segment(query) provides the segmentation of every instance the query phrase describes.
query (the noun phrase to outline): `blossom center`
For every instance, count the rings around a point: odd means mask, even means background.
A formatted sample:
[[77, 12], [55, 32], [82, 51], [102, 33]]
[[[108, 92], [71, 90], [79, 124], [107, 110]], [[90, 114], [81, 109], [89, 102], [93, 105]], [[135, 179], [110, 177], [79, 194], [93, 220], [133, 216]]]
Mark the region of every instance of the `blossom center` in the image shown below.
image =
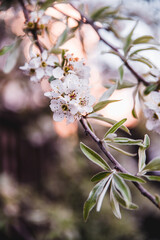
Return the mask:
[[62, 106], [61, 106], [63, 111], [68, 111], [69, 109], [67, 104], [62, 104]]
[[30, 70], [30, 74], [34, 74], [35, 73], [35, 69], [31, 68]]
[[70, 99], [70, 100], [75, 99], [76, 99], [76, 95], [74, 91], [69, 95]]
[[158, 120], [158, 116], [155, 112], [153, 115], [153, 118], [156, 120]]
[[32, 22], [28, 22], [27, 26], [29, 27], [27, 28], [34, 28], [34, 23]]
[[42, 67], [46, 67], [47, 66], [46, 62], [43, 61], [41, 64]]

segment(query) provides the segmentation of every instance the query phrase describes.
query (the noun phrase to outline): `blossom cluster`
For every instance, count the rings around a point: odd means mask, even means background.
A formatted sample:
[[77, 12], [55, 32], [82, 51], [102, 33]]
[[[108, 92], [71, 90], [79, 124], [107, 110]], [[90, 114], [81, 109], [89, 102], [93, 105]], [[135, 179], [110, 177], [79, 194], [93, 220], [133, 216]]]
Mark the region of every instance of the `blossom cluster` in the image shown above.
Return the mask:
[[70, 123], [80, 119], [82, 115], [85, 115], [93, 111], [92, 107], [96, 99], [90, 94], [89, 79], [90, 75], [90, 71], [89, 67], [85, 65], [84, 60], [79, 60], [78, 58], [74, 58], [73, 55], [64, 55], [60, 63], [58, 58], [54, 55], [44, 50], [41, 55], [33, 55], [30, 61], [19, 69], [24, 70], [30, 75], [30, 80], [34, 82], [40, 82], [43, 78], [47, 79], [50, 83], [50, 91], [43, 94], [51, 99], [50, 107], [53, 112], [53, 119], [56, 121], [62, 121], [65, 117], [68, 123]]
[[44, 10], [38, 10], [40, 11], [36, 10], [38, 11], [34, 11], [30, 13], [30, 17], [28, 22], [27, 23], [26, 27], [30, 29], [34, 29], [35, 28], [39, 30], [43, 30], [47, 25], [51, 18], [51, 16], [46, 15]]
[[152, 131], [152, 130], [160, 134], [160, 92], [152, 91], [150, 94], [150, 100], [145, 103], [145, 105], [144, 114], [147, 119], [146, 126], [148, 129], [148, 130]]

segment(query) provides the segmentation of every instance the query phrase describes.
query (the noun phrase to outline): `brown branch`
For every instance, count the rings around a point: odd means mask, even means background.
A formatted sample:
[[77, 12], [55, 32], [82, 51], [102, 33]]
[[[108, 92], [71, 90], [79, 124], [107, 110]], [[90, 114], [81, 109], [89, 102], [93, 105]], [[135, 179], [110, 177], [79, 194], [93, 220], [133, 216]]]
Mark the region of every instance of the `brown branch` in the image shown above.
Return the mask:
[[[43, 49], [40, 44], [38, 38], [37, 34], [37, 30], [35, 27], [34, 29], [30, 29], [30, 31], [35, 41], [35, 43], [39, 49], [42, 54], [43, 50]], [[18, 0], [23, 10], [24, 16], [27, 24], [29, 21], [29, 12], [24, 3], [23, 0]]]
[[[115, 169], [119, 170], [120, 172], [130, 174], [118, 161], [114, 158], [110, 152], [106, 150], [106, 147], [105, 147], [103, 142], [96, 136], [94, 132], [91, 131], [86, 122], [84, 118], [82, 117], [80, 120], [80, 122], [86, 133], [90, 135], [90, 137], [94, 140], [105, 155], [109, 160], [114, 165]], [[153, 196], [140, 184], [136, 182], [132, 182], [141, 193], [141, 194], [147, 198], [148, 198], [159, 210], [160, 208], [159, 204], [158, 204]]]
[[[139, 83], [142, 82], [145, 86], [149, 86], [149, 83], [145, 81], [145, 79], [135, 71], [132, 67], [128, 62], [124, 56], [119, 52], [118, 48], [117, 48], [113, 45], [103, 38], [99, 32], [100, 29], [104, 29], [105, 28], [99, 27], [96, 25], [95, 25], [94, 21], [89, 19], [84, 15], [72, 4], [70, 4], [71, 7], [80, 14], [81, 18], [82, 19], [77, 19], [70, 15], [65, 13], [61, 10], [57, 8], [54, 6], [55, 9], [60, 12], [66, 16], [70, 17], [81, 23], [86, 24], [88, 24], [94, 29], [98, 36], [101, 41], [103, 42], [112, 49], [123, 62], [124, 64], [128, 69], [135, 77], [138, 81]], [[110, 29], [105, 29], [105, 30], [110, 31]]]

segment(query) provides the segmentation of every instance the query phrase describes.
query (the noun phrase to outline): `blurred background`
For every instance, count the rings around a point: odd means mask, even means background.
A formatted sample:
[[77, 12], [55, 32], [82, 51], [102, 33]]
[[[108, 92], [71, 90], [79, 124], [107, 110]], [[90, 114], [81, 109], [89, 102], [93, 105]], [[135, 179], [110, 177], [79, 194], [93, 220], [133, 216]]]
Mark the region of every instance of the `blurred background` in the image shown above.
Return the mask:
[[[93, 210], [87, 222], [83, 222], [83, 205], [93, 185], [89, 179], [100, 170], [86, 159], [80, 150], [79, 145], [80, 140], [85, 143], [101, 154], [91, 139], [86, 136], [81, 126], [76, 123], [68, 125], [64, 122], [55, 124], [52, 119], [52, 113], [49, 108], [49, 100], [42, 94], [48, 88], [45, 81], [40, 85], [31, 83], [28, 77], [19, 69], [29, 57], [29, 47], [31, 43], [28, 37], [25, 37], [13, 58], [8, 54], [0, 57], [0, 240], [104, 240], [160, 240], [160, 234], [159, 228], [160, 216], [158, 210], [131, 185], [133, 202], [139, 205], [139, 209], [133, 212], [122, 210], [122, 220], [115, 219], [111, 211], [108, 197], [106, 196], [100, 214]], [[86, 25], [76, 32], [75, 37], [64, 44], [63, 48], [69, 49], [69, 52], [80, 58], [86, 58], [86, 62], [91, 68], [91, 88], [92, 94], [99, 98], [105, 90], [104, 86], [109, 79], [118, 77], [117, 69], [122, 62], [115, 56], [100, 54], [108, 48], [98, 41], [98, 37], [90, 27]], [[124, 100], [120, 102], [112, 104], [102, 112], [105, 116], [118, 120], [128, 117], [127, 125], [130, 129], [134, 139], [143, 138], [144, 134], [148, 133], [151, 139], [151, 146], [147, 153], [148, 160], [160, 154], [159, 143], [160, 138], [157, 134], [149, 132], [145, 129], [145, 121], [137, 100], [137, 111], [140, 120], [133, 119], [131, 112], [133, 103], [132, 96], [134, 89], [119, 90], [114, 93], [112, 98]], [[121, 2], [122, 13], [126, 16], [131, 17], [135, 20], [140, 19], [134, 37], [150, 33], [159, 40], [160, 34], [160, 1], [125, 1]], [[24, 35], [23, 29], [24, 19], [20, 6], [14, 0], [15, 6], [0, 12], [0, 48], [13, 42], [17, 36]], [[54, 18], [49, 27], [49, 41], [44, 33], [40, 38], [41, 42], [49, 47], [55, 43], [57, 38], [65, 28], [63, 21], [56, 21], [54, 17], [62, 19], [63, 15], [50, 8], [46, 12]], [[137, 158], [128, 157], [112, 152], [116, 159], [132, 173], [136, 173], [137, 163]], [[114, 21], [114, 27], [125, 37], [134, 25], [134, 21]], [[112, 4], [108, 1], [96, 1], [85, 1], [88, 13], [105, 4]], [[96, 120], [91, 123], [100, 138], [107, 129], [109, 125], [101, 125]], [[160, 184], [154, 182], [147, 185], [147, 189], [153, 193], [159, 193]], [[160, 62], [159, 52], [146, 55], [158, 66]], [[114, 38], [113, 34], [108, 32], [104, 35], [117, 46], [121, 48], [121, 43]], [[148, 69], [141, 64], [133, 66], [142, 74], [146, 73]], [[126, 70], [125, 77], [134, 83], [134, 77]], [[69, 26], [75, 26], [75, 22], [69, 18]], [[12, 68], [8, 69], [5, 64], [10, 60]], [[137, 148], [124, 149], [136, 153]], [[67, 6], [60, 5], [59, 8], [67, 10]], [[112, 1], [113, 6], [120, 3], [118, 1]], [[121, 136], [125, 136], [123, 132], [119, 132]]]

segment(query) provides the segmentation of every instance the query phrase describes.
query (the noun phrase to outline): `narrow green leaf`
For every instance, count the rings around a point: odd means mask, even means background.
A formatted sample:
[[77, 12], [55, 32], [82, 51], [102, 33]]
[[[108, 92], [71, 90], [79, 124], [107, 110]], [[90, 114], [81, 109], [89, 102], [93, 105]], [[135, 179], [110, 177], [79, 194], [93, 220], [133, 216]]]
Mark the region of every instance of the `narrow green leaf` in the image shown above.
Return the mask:
[[146, 134], [145, 133], [143, 144], [144, 144], [144, 148], [147, 149], [150, 145], [150, 139], [148, 135]]
[[138, 23], [139, 22], [136, 22], [133, 28], [129, 34], [128, 35], [126, 39], [125, 40], [124, 48], [123, 49], [126, 56], [131, 46], [132, 42], [132, 36], [136, 27]]
[[93, 112], [96, 112], [106, 107], [108, 104], [119, 101], [120, 100], [105, 100], [107, 101], [102, 101], [97, 103], [93, 108]]
[[112, 173], [111, 176], [110, 174], [107, 178], [107, 181], [105, 186], [103, 190], [98, 199], [97, 204], [96, 211], [99, 212], [101, 208], [104, 197], [110, 185], [113, 175]]
[[159, 84], [157, 83], [153, 83], [155, 84], [152, 84], [147, 87], [146, 88], [144, 91], [144, 95], [147, 95], [153, 91], [155, 91], [157, 88]]
[[58, 48], [65, 43], [65, 42], [74, 37], [74, 34], [72, 33], [70, 33], [70, 29], [67, 27], [58, 38], [58, 39], [55, 46], [54, 47], [54, 48]]
[[154, 39], [153, 37], [148, 35], [144, 35], [144, 36], [138, 38], [133, 41], [133, 44], [140, 44], [147, 43]]
[[160, 208], [160, 197], [157, 193], [155, 196], [155, 199], [159, 206]]
[[136, 114], [135, 105], [132, 110], [132, 116], [137, 119], [138, 119], [137, 112]]
[[140, 173], [145, 166], [146, 158], [146, 152], [144, 151], [146, 151], [144, 147], [140, 147], [138, 151], [138, 169]]
[[0, 56], [5, 54], [10, 51], [13, 47], [13, 44], [12, 44], [8, 46], [4, 46], [4, 47], [0, 49]]
[[[144, 146], [142, 140], [136, 140], [123, 137], [116, 137], [111, 141], [118, 144], [127, 145], [133, 145]], [[112, 142], [108, 140], [107, 140], [106, 142]]]
[[126, 203], [124, 200], [120, 195], [119, 193], [115, 188], [114, 184], [112, 184], [112, 189], [115, 197], [121, 206], [130, 210], [134, 210], [138, 208], [139, 207], [135, 204], [131, 202], [129, 206], [127, 208]]
[[123, 119], [120, 121], [116, 123], [108, 130], [104, 136], [104, 141], [107, 137], [107, 135], [114, 133], [122, 126], [124, 122], [126, 122], [127, 119], [125, 119], [127, 118]]
[[144, 57], [140, 56], [141, 57], [133, 57], [129, 58], [130, 60], [140, 62], [146, 65], [150, 68], [152, 68], [154, 66], [152, 62], [148, 59]]
[[99, 181], [107, 177], [112, 173], [110, 172], [109, 172], [103, 171], [105, 172], [101, 172], [93, 176], [91, 179], [92, 182]]
[[144, 178], [145, 176], [148, 180], [155, 181], [160, 181], [160, 176], [150, 175], [144, 175]]
[[90, 160], [104, 169], [109, 171], [111, 170], [109, 166], [103, 158], [98, 154], [90, 148], [81, 142], [80, 145], [80, 147], [85, 156]]
[[123, 82], [123, 76], [124, 74], [123, 65], [121, 65], [118, 70], [120, 75], [120, 84], [124, 83]]
[[117, 90], [121, 89], [134, 87], [136, 84], [136, 83], [131, 82], [127, 80], [126, 81], [124, 78], [122, 83], [118, 82]]
[[143, 169], [143, 171], [160, 171], [160, 158], [158, 157], [154, 159], [147, 164]]
[[148, 47], [150, 48], [145, 48], [136, 50], [129, 55], [131, 57], [139, 52], [144, 51], [150, 50], [154, 50], [159, 51], [159, 49], [155, 47]]
[[17, 62], [20, 52], [20, 50], [19, 46], [22, 40], [20, 37], [18, 38], [17, 39], [10, 50], [8, 57], [5, 63], [4, 70], [3, 68], [4, 73], [8, 74], [8, 73], [12, 71], [12, 70], [15, 66]]
[[120, 219], [121, 219], [121, 214], [120, 210], [119, 203], [116, 198], [113, 191], [113, 187], [111, 185], [110, 194], [110, 203], [112, 211], [117, 218]]
[[123, 150], [119, 148], [109, 144], [107, 144], [107, 146], [123, 154], [127, 156], [131, 156], [132, 157], [138, 155], [135, 153], [130, 153]]
[[94, 207], [96, 204], [97, 200], [103, 189], [106, 183], [107, 179], [105, 179], [97, 183], [89, 194], [88, 198], [85, 203], [84, 205], [83, 212], [83, 216], [85, 221], [86, 221], [88, 217], [90, 212]]
[[[99, 115], [95, 113], [92, 114], [90, 114], [86, 117], [89, 118], [91, 118], [99, 120], [110, 124], [113, 125], [118, 122], [112, 119], [108, 118], [107, 118], [101, 115]], [[131, 134], [129, 130], [126, 126], [123, 125], [119, 128], [129, 134]]]
[[131, 200], [131, 195], [129, 187], [127, 185], [121, 177], [116, 174], [115, 173], [113, 178], [115, 185], [116, 189], [120, 192], [123, 198], [126, 203], [126, 206], [129, 207]]
[[94, 130], [91, 124], [87, 121], [87, 124], [91, 131], [94, 132]]
[[118, 84], [115, 84], [112, 86], [106, 91], [104, 93], [99, 100], [101, 102], [102, 101], [106, 101], [112, 94], [116, 89], [117, 85]]
[[135, 182], [146, 183], [146, 181], [139, 177], [134, 176], [129, 174], [118, 172], [120, 173], [117, 173], [119, 176], [126, 180]]
[[111, 8], [108, 6], [104, 6], [106, 7], [102, 7], [95, 11], [90, 15], [90, 18], [94, 20], [94, 21], [98, 19], [100, 16], [105, 10]]

